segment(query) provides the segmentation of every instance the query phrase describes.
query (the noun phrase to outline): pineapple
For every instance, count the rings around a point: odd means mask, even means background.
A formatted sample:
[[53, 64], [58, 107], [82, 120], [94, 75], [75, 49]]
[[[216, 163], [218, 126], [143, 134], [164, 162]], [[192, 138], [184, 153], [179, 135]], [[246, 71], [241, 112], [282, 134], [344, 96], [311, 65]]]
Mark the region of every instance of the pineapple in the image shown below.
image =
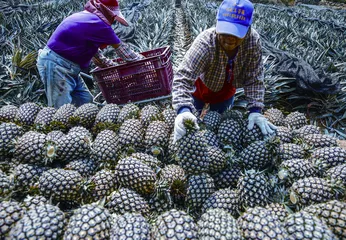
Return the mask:
[[278, 150], [278, 158], [282, 161], [284, 161], [292, 159], [304, 159], [307, 155], [307, 151], [305, 147], [304, 146], [292, 143], [282, 143], [284, 144], [280, 144]]
[[149, 214], [149, 206], [147, 201], [137, 193], [135, 191], [125, 188], [120, 188], [109, 195], [106, 206], [109, 210], [110, 212], [124, 215], [127, 212], [137, 212], [143, 215], [144, 216], [148, 216]]
[[335, 181], [339, 181], [343, 183], [344, 186], [346, 186], [346, 164], [342, 164], [335, 167], [330, 168], [325, 174], [325, 176], [329, 179], [331, 179]]
[[98, 106], [92, 103], [86, 103], [77, 108], [72, 115], [69, 120], [72, 124], [75, 124], [80, 125], [88, 129], [89, 129], [93, 126], [97, 115], [99, 111]]
[[219, 139], [218, 138], [216, 134], [210, 130], [204, 130], [200, 131], [200, 134], [205, 138], [206, 142], [207, 145], [209, 146], [220, 147]]
[[103, 106], [96, 116], [95, 121], [95, 125], [99, 124], [100, 123], [111, 123], [116, 124], [117, 122], [118, 117], [120, 113], [120, 109], [118, 105], [116, 104], [105, 104], [107, 105]]
[[150, 194], [154, 192], [156, 187], [156, 175], [154, 171], [150, 167], [139, 160], [131, 157], [127, 157], [120, 160], [117, 165], [115, 169], [117, 171], [119, 184], [121, 184], [121, 186], [130, 188], [136, 191], [141, 194]]
[[45, 197], [38, 195], [33, 196], [27, 195], [23, 201], [23, 206], [28, 209], [35, 207], [39, 205], [44, 205], [49, 203], [49, 202]]
[[289, 128], [295, 130], [293, 129], [298, 129], [306, 125], [307, 123], [307, 119], [305, 115], [304, 114], [297, 111], [295, 111], [286, 116], [286, 117], [284, 120], [284, 125]]
[[126, 152], [131, 152], [129, 153], [135, 152], [142, 148], [143, 146], [144, 131], [140, 122], [138, 119], [129, 119], [124, 122], [120, 127], [118, 136], [119, 138], [119, 143], [122, 149]]
[[293, 130], [293, 132], [292, 132], [294, 137], [302, 138], [304, 136], [310, 134], [320, 134], [320, 128], [318, 126], [312, 125], [306, 125], [298, 129]]
[[93, 136], [92, 135], [90, 131], [84, 127], [80, 126], [74, 126], [76, 127], [72, 127], [71, 130], [70, 128], [67, 134], [76, 133], [80, 134], [89, 138], [92, 139]]
[[270, 197], [273, 190], [270, 184], [269, 179], [263, 172], [259, 172], [253, 169], [244, 172], [246, 173], [239, 179], [237, 186], [238, 194], [239, 192], [240, 205], [245, 209], [248, 207], [262, 206], [263, 207], [267, 205], [270, 201]]
[[44, 128], [49, 125], [52, 121], [53, 117], [56, 112], [56, 109], [52, 107], [45, 107], [41, 109], [36, 116], [35, 121], [34, 119], [34, 124], [35, 124], [37, 128]]
[[47, 204], [42, 204], [29, 209], [10, 231], [10, 239], [45, 239], [49, 240], [60, 239], [62, 238], [66, 220], [63, 212], [56, 206], [51, 205]]
[[216, 188], [218, 189], [227, 188], [236, 188], [239, 179], [242, 175], [242, 169], [238, 164], [234, 163], [235, 164], [229, 163], [228, 163], [225, 169], [216, 174], [212, 176], [214, 180]]
[[304, 211], [314, 215], [324, 221], [333, 232], [333, 233], [341, 239], [346, 239], [346, 203], [341, 201], [336, 200], [332, 200], [327, 202], [308, 206], [308, 207], [304, 208]]
[[233, 119], [227, 119], [223, 121], [222, 121], [220, 125], [219, 126], [217, 135], [221, 144], [228, 146], [230, 146], [235, 150], [240, 150], [241, 142], [242, 129], [240, 123]]
[[307, 160], [303, 159], [292, 159], [290, 160], [285, 161], [280, 165], [279, 169], [278, 176], [280, 179], [285, 181], [289, 183], [292, 183], [297, 180], [300, 179], [308, 177], [315, 177], [319, 174], [317, 170], [313, 164]]
[[210, 162], [209, 165], [209, 171], [207, 171], [211, 174], [214, 174], [219, 172], [223, 170], [226, 166], [227, 162], [227, 157], [226, 155], [220, 148], [208, 146], [208, 157]]
[[291, 143], [293, 139], [293, 135], [291, 129], [288, 128], [283, 126], [279, 126], [278, 128], [277, 126], [276, 132], [276, 136], [280, 139], [281, 143]]
[[221, 122], [221, 114], [215, 111], [210, 111], [204, 116], [203, 121], [206, 126], [206, 129], [210, 130], [214, 132], [217, 132], [217, 130]]
[[59, 140], [57, 155], [57, 158], [63, 162], [68, 162], [70, 161], [79, 159], [89, 157], [91, 150], [91, 142], [90, 138], [83, 134], [78, 132], [71, 132], [73, 133], [69, 133], [63, 137]]
[[250, 129], [249, 131], [247, 124], [242, 125], [241, 138], [241, 143], [244, 148], [245, 148], [255, 141], [263, 141], [264, 139], [264, 137], [259, 127], [255, 124], [251, 131]]
[[150, 238], [150, 225], [146, 219], [140, 214], [136, 213], [125, 213], [125, 214], [116, 218], [111, 230], [111, 239], [128, 239], [145, 240], [149, 240]]
[[272, 215], [269, 211], [262, 207], [251, 208], [247, 209], [245, 213], [240, 217], [238, 218], [237, 223], [240, 228], [245, 239], [270, 239], [283, 240], [287, 239], [287, 233], [278, 218]]
[[186, 184], [187, 178], [184, 169], [177, 165], [171, 164], [167, 165], [161, 170], [160, 175], [160, 180], [164, 182], [169, 186], [170, 192], [170, 193], [175, 200], [180, 201], [184, 196], [185, 198], [186, 190]]
[[23, 163], [28, 163], [38, 165], [46, 165], [52, 162], [56, 157], [57, 151], [57, 147], [56, 143], [46, 140], [46, 135], [38, 132], [31, 131], [26, 133], [21, 137], [17, 141], [15, 146], [14, 157], [18, 162]]
[[109, 239], [110, 235], [112, 221], [112, 217], [107, 209], [94, 203], [90, 204], [84, 205], [79, 208], [75, 210], [66, 228], [64, 236], [64, 240], [81, 239]]
[[283, 113], [278, 109], [274, 108], [270, 108], [265, 111], [263, 115], [267, 118], [267, 120], [276, 126], [283, 126], [284, 124], [285, 117]]
[[66, 135], [61, 131], [59, 130], [54, 130], [56, 131], [51, 131], [46, 134], [46, 139], [47, 141], [51, 141], [57, 143], [58, 143], [60, 139], [64, 136]]
[[13, 123], [4, 123], [0, 124], [0, 160], [3, 161], [5, 160], [5, 157], [12, 157], [13, 153], [11, 150], [13, 149], [15, 145], [15, 141], [14, 141], [16, 138], [21, 136], [24, 132], [23, 128]]
[[305, 143], [314, 148], [335, 147], [338, 145], [337, 142], [337, 138], [328, 135], [320, 134], [306, 134], [308, 135], [303, 135], [302, 138]]
[[155, 157], [151, 155], [145, 153], [139, 152], [135, 153], [132, 153], [130, 157], [135, 158], [141, 161], [150, 167], [156, 172], [158, 169], [160, 165], [161, 167], [161, 162]]
[[310, 177], [306, 178], [300, 179], [293, 183], [290, 189], [290, 201], [294, 204], [300, 206], [307, 206], [311, 204], [319, 203], [328, 201], [336, 198], [337, 194], [338, 186], [334, 186], [329, 182], [324, 179], [316, 177]]
[[202, 212], [206, 212], [209, 209], [221, 209], [227, 212], [233, 216], [233, 217], [237, 217], [239, 214], [239, 196], [237, 192], [237, 191], [228, 188], [224, 189], [221, 189], [215, 192], [207, 199], [205, 201], [202, 207]]
[[75, 113], [76, 107], [72, 104], [65, 104], [59, 108], [53, 116], [51, 124], [51, 130], [59, 130], [66, 131], [68, 128], [69, 130], [69, 120], [71, 116], [72, 118], [74, 111]]
[[174, 207], [174, 204], [172, 200], [166, 195], [163, 195], [157, 194], [150, 198], [148, 202], [150, 210], [150, 218], [156, 217], [161, 214], [167, 211], [168, 211]]
[[277, 151], [277, 143], [275, 142], [275, 138], [274, 138], [263, 141], [256, 141], [247, 146], [245, 149], [243, 149], [239, 155], [239, 162], [244, 168], [249, 169], [255, 169], [260, 170], [264, 169], [268, 167], [273, 163], [274, 155]]
[[282, 222], [284, 222], [287, 217], [291, 211], [291, 209], [289, 212], [286, 206], [282, 204], [278, 203], [271, 203], [267, 205], [266, 204], [265, 209], [270, 212], [271, 215], [276, 217]]
[[167, 125], [170, 132], [174, 129], [175, 119], [177, 115], [176, 111], [172, 109], [168, 108], [166, 109], [162, 112], [162, 113], [164, 120]]
[[16, 106], [12, 105], [5, 105], [0, 108], [0, 123], [3, 122], [14, 122], [18, 111], [18, 108]]
[[0, 239], [6, 239], [7, 234], [8, 234], [13, 226], [22, 218], [23, 214], [23, 209], [18, 202], [10, 201], [4, 201], [0, 202]]
[[80, 191], [82, 184], [82, 177], [78, 172], [70, 170], [56, 169], [51, 169], [46, 171], [40, 176], [39, 181], [39, 189], [42, 195], [48, 198], [52, 198], [53, 200], [60, 201], [74, 201], [78, 202], [80, 199]]
[[297, 240], [302, 240], [311, 239], [315, 240], [320, 239], [336, 240], [338, 239], [328, 227], [324, 221], [314, 216], [309, 213], [304, 211], [302, 211], [289, 215], [283, 225], [286, 229], [288, 234], [288, 239]]
[[149, 151], [154, 155], [164, 155], [167, 151], [169, 140], [169, 131], [168, 127], [165, 122], [161, 121], [152, 121], [147, 128], [145, 134], [144, 142], [146, 146], [147, 151]]
[[43, 172], [47, 170], [47, 168], [38, 166], [37, 165], [23, 164], [18, 164], [14, 169], [14, 176], [16, 184], [20, 189], [29, 189], [34, 187], [38, 181], [39, 177], [41, 176]]
[[230, 109], [228, 109], [222, 113], [221, 118], [223, 122], [223, 120], [232, 119], [236, 121], [240, 124], [242, 125], [243, 123], [244, 116], [242, 112], [238, 110]]
[[17, 113], [15, 121], [20, 125], [27, 126], [32, 126], [34, 123], [36, 116], [39, 112], [41, 109], [42, 108], [35, 103], [29, 102], [30, 103], [25, 103], [20, 106]]
[[143, 107], [140, 112], [140, 121], [143, 127], [146, 128], [148, 127], [150, 123], [154, 121], [162, 119], [160, 111], [158, 108], [158, 107], [151, 105], [147, 105]]
[[9, 197], [12, 193], [15, 187], [15, 185], [12, 179], [5, 174], [6, 173], [0, 172], [0, 200], [5, 197]]
[[89, 183], [89, 189], [90, 201], [93, 202], [100, 200], [106, 197], [110, 194], [116, 189], [118, 188], [118, 183], [116, 177], [116, 176], [113, 171], [102, 169], [90, 178]]
[[152, 233], [152, 239], [181, 239], [198, 240], [198, 227], [191, 216], [189, 216], [186, 212], [175, 209], [172, 209], [164, 213], [159, 216], [154, 223]]
[[119, 150], [118, 139], [115, 133], [111, 130], [104, 130], [98, 134], [95, 139], [92, 145], [92, 159], [98, 164], [103, 164], [101, 165], [106, 166], [109, 168], [115, 168], [113, 167], [117, 164]]
[[214, 180], [207, 174], [204, 173], [200, 175], [194, 175], [190, 177], [189, 177], [186, 197], [186, 201], [188, 205], [193, 211], [198, 212], [205, 201], [207, 199], [215, 192], [215, 189]]
[[346, 149], [344, 149], [340, 147], [324, 147], [326, 148], [314, 149], [311, 155], [312, 162], [323, 170], [327, 170], [332, 167], [334, 167], [338, 165], [343, 164], [346, 162]]
[[202, 215], [198, 222], [198, 235], [200, 240], [218, 239], [222, 239], [239, 240], [243, 239], [242, 235], [236, 220], [228, 213], [221, 209], [210, 209]]
[[120, 124], [121, 124], [125, 122], [125, 120], [132, 119], [136, 119], [140, 116], [139, 115], [140, 110], [138, 106], [132, 103], [131, 103], [124, 105], [120, 112], [118, 116], [117, 122]]
[[85, 178], [95, 174], [97, 169], [97, 164], [92, 160], [87, 158], [85, 159], [80, 159], [74, 160], [65, 165], [64, 169], [67, 170], [73, 170], [78, 172], [81, 176]]
[[209, 167], [208, 151], [206, 142], [203, 136], [199, 132], [195, 130], [195, 126], [194, 122], [189, 119], [184, 122], [187, 132], [177, 143], [177, 153], [176, 153], [179, 164], [185, 171], [188, 174], [197, 174], [208, 171]]

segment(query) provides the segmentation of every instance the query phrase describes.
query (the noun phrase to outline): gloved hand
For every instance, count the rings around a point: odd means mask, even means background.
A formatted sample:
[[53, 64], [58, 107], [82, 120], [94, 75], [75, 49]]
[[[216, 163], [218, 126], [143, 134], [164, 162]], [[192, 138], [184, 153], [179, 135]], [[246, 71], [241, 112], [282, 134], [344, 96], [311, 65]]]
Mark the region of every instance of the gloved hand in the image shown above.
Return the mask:
[[251, 113], [250, 112], [248, 119], [249, 121], [248, 126], [248, 130], [252, 130], [255, 124], [259, 127], [262, 133], [263, 134], [265, 135], [274, 133], [274, 129], [275, 131], [277, 128], [277, 127], [268, 121], [262, 114], [255, 112]]
[[116, 64], [116, 62], [114, 62], [110, 59], [105, 57], [99, 49], [98, 51], [94, 56], [92, 59], [96, 66], [102, 68], [110, 67], [111, 66], [115, 66]]
[[199, 128], [199, 127], [197, 123], [197, 119], [195, 115], [188, 111], [187, 112], [183, 112], [177, 115], [176, 120], [175, 118], [174, 135], [173, 143], [175, 143], [183, 137], [186, 133], [186, 129], [184, 125], [184, 120], [187, 119], [192, 119], [195, 124], [197, 131]]

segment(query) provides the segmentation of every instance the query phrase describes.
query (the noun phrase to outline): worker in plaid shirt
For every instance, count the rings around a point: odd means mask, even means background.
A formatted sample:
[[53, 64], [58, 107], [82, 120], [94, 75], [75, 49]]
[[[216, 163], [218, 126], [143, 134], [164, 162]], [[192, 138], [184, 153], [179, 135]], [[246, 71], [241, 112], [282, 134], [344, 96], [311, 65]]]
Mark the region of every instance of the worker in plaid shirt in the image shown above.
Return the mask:
[[93, 101], [93, 97], [79, 74], [82, 69], [89, 67], [91, 60], [99, 67], [108, 67], [114, 65], [114, 62], [103, 56], [100, 50], [108, 46], [112, 46], [119, 57], [126, 61], [134, 61], [143, 58], [143, 56], [133, 51], [124, 43], [120, 40], [113, 30], [111, 25], [116, 21], [127, 27], [128, 23], [122, 14], [117, 0], [88, 0], [83, 11], [72, 14], [63, 20], [54, 32], [48, 41], [47, 45], [39, 51], [37, 62], [37, 66], [40, 76], [45, 88], [48, 105], [57, 108], [67, 103], [72, 103], [78, 106]]
[[247, 0], [224, 0], [221, 4], [218, 10], [216, 28], [211, 28], [206, 30], [199, 34], [186, 54], [177, 71], [174, 78], [172, 94], [173, 100], [173, 106], [178, 114], [175, 121], [174, 136], [174, 141], [179, 140], [186, 132], [183, 122], [183, 120], [188, 118], [193, 119], [198, 129], [197, 118], [191, 113], [197, 111], [200, 115], [205, 103], [210, 103], [210, 111], [218, 111], [220, 114], [233, 105], [234, 95], [237, 87], [243, 87], [246, 96], [248, 100], [249, 120], [248, 128], [251, 130], [255, 124], [259, 126], [263, 134], [271, 134], [277, 128], [267, 120], [261, 113], [263, 107], [265, 89], [263, 79], [263, 72], [262, 55], [259, 35], [251, 26], [253, 14], [253, 6], [251, 2]]

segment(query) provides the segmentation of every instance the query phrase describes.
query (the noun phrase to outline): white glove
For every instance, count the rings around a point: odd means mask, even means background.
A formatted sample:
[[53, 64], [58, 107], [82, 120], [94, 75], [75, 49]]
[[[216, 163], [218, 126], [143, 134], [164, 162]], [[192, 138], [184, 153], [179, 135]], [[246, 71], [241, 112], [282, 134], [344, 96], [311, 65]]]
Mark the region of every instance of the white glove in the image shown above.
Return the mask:
[[248, 119], [249, 121], [248, 126], [248, 130], [252, 130], [255, 124], [259, 127], [263, 135], [272, 134], [277, 128], [277, 127], [268, 121], [262, 114], [254, 112], [255, 113], [250, 113]]
[[184, 120], [187, 119], [192, 119], [195, 124], [196, 129], [199, 130], [199, 127], [197, 123], [197, 119], [195, 115], [190, 112], [184, 112], [179, 114], [178, 114], [175, 120], [174, 133], [173, 143], [175, 143], [180, 139], [186, 134], [186, 129], [184, 125]]

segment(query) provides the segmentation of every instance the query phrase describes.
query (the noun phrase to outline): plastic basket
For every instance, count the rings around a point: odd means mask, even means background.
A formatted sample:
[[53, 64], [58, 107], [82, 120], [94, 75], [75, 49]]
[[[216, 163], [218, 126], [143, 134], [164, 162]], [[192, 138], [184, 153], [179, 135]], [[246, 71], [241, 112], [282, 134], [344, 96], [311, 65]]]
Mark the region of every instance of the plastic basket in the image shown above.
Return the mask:
[[170, 94], [172, 88], [173, 74], [172, 64], [170, 60], [171, 55], [170, 46], [164, 47], [141, 53], [147, 58], [138, 61], [127, 63], [120, 58], [114, 60], [120, 65], [102, 69], [98, 68], [92, 71], [93, 78], [96, 80], [103, 95], [107, 103], [123, 104], [129, 102], [135, 102], [140, 100], [153, 98]]

